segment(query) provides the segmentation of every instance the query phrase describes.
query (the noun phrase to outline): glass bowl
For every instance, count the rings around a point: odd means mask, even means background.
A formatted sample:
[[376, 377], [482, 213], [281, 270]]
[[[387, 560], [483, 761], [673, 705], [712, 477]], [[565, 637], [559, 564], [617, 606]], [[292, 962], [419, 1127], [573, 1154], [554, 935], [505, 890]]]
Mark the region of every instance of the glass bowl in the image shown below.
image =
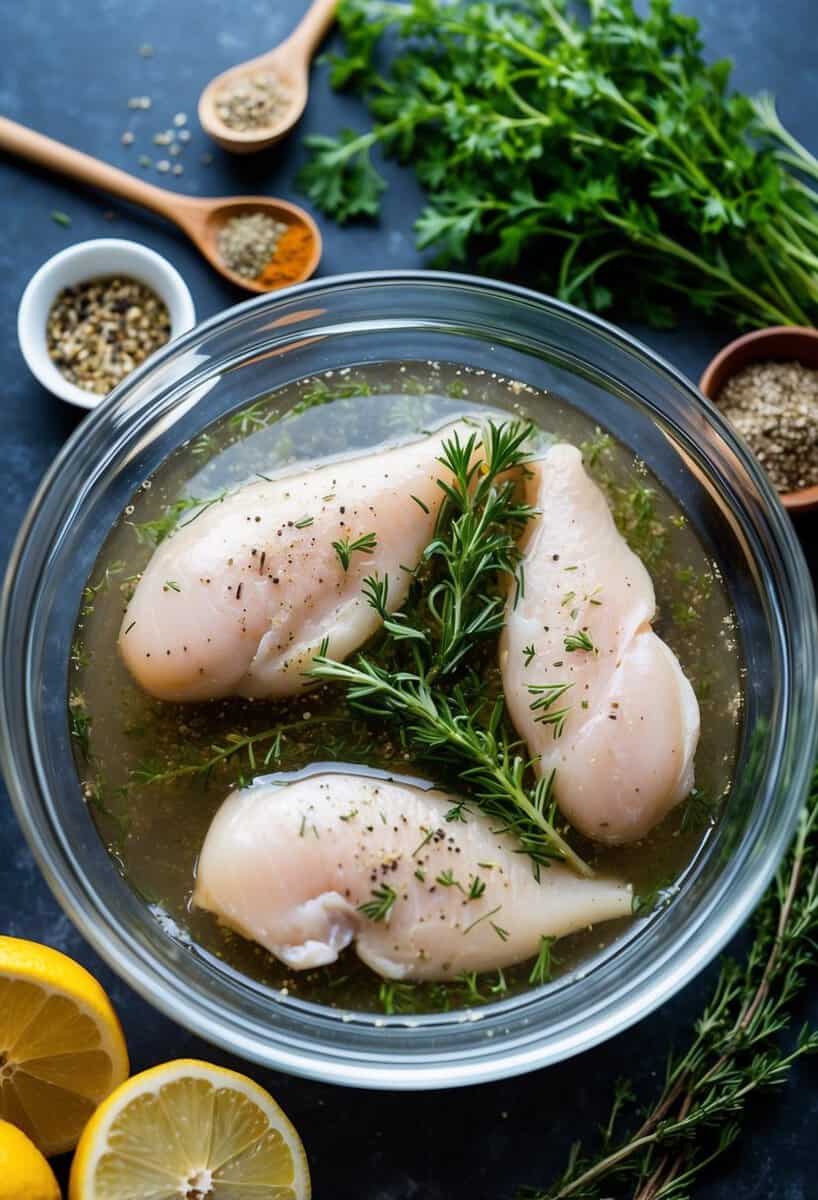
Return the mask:
[[[601, 320], [524, 289], [474, 278], [427, 272], [389, 272], [326, 279], [241, 305], [192, 330], [139, 369], [78, 429], [49, 471], [21, 530], [8, 572], [2, 606], [2, 747], [7, 783], [25, 833], [59, 902], [93, 945], [128, 982], [171, 1017], [234, 1052], [285, 1071], [341, 1084], [402, 1089], [454, 1086], [524, 1072], [580, 1052], [630, 1025], [657, 1007], [707, 964], [754, 907], [788, 844], [808, 785], [816, 739], [816, 623], [810, 577], [789, 521], [760, 470], [720, 416], [683, 376], [633, 339]], [[216, 418], [283, 384], [325, 370], [376, 361], [411, 359], [454, 360], [555, 391], [618, 435], [676, 496], [722, 572], [735, 609], [746, 669], [744, 724], [735, 786], [722, 818], [669, 903], [592, 961], [541, 989], [475, 1010], [425, 1016], [380, 1016], [322, 1008], [256, 984], [206, 957], [160, 924], [121, 876], [98, 836], [79, 788], [71, 751], [66, 706], [68, 653], [85, 581], [108, 531], [136, 488], [172, 451]]]

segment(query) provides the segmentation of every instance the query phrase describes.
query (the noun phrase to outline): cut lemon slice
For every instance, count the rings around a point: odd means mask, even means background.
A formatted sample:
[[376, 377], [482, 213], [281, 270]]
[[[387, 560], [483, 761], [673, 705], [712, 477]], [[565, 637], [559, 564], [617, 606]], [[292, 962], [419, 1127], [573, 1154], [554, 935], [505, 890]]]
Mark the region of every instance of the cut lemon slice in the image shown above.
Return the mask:
[[46, 1156], [72, 1149], [96, 1106], [128, 1076], [128, 1058], [122, 1031], [108, 997], [94, 978], [81, 965], [59, 952], [36, 943], [0, 935], [0, 1116], [23, 1130]]
[[51, 1168], [41, 1153], [21, 1130], [7, 1122], [0, 1120], [0, 1200], [60, 1200], [60, 1190]]
[[121, 1086], [97, 1111], [83, 1133], [71, 1169], [69, 1200], [308, 1200], [311, 1193], [306, 1156], [296, 1130], [270, 1095], [250, 1079], [227, 1069], [194, 1060], [176, 1060], [138, 1074]]

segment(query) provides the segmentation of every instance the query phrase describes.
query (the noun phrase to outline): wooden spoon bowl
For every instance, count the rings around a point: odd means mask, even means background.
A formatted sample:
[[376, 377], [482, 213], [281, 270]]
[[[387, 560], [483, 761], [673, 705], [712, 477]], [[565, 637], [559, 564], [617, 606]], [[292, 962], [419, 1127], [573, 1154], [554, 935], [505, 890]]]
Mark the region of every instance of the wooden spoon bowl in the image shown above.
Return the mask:
[[201, 208], [189, 210], [186, 223], [180, 222], [208, 261], [225, 277], [238, 286], [255, 293], [265, 293], [277, 288], [268, 286], [258, 279], [242, 276], [230, 269], [219, 252], [219, 235], [225, 224], [235, 217], [255, 213], [262, 213], [288, 226], [300, 225], [309, 232], [311, 252], [298, 274], [298, 278], [278, 287], [309, 279], [317, 268], [322, 254], [322, 236], [314, 220], [305, 210], [287, 201], [259, 196], [241, 196], [222, 200], [212, 199], [201, 201]]
[[[199, 120], [205, 132], [225, 150], [237, 154], [249, 154], [268, 148], [276, 143], [290, 131], [302, 116], [308, 97], [308, 65], [300, 60], [288, 60], [286, 55], [278, 56], [279, 47], [277, 51], [231, 68], [213, 79], [200, 96], [198, 107]], [[229, 90], [244, 78], [267, 73], [276, 75], [288, 96], [287, 107], [270, 126], [245, 130], [233, 130], [223, 121], [218, 112], [217, 104], [221, 92]]]
[[[201, 93], [198, 106], [199, 119], [204, 130], [226, 151], [238, 154], [253, 153], [273, 145], [292, 129], [302, 115], [308, 99], [310, 62], [320, 42], [334, 19], [338, 0], [314, 0], [301, 22], [285, 41], [271, 51], [228, 69], [213, 79]], [[269, 125], [243, 130], [234, 129], [225, 123], [218, 111], [218, 102], [222, 93], [230, 90], [241, 80], [268, 73], [277, 78], [287, 99], [286, 107]]]

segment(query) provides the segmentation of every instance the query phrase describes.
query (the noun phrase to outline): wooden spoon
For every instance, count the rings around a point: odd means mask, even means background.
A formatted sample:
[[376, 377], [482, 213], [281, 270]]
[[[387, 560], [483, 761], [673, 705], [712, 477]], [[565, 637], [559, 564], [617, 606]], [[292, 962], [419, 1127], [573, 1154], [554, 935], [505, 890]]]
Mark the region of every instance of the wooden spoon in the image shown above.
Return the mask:
[[[314, 0], [307, 12], [291, 35], [271, 51], [233, 67], [214, 78], [201, 93], [198, 108], [199, 119], [204, 130], [225, 150], [242, 155], [270, 147], [291, 130], [303, 113], [308, 97], [308, 75], [311, 59], [335, 16], [338, 0]], [[219, 94], [244, 79], [261, 74], [269, 74], [278, 78], [288, 99], [287, 107], [270, 126], [240, 131], [230, 128], [219, 116], [216, 103]]]
[[260, 196], [242, 196], [222, 198], [197, 198], [180, 195], [156, 186], [5, 118], [0, 116], [0, 149], [9, 151], [41, 166], [112, 194], [157, 213], [176, 223], [187, 235], [216, 270], [232, 283], [249, 291], [259, 293], [277, 289], [265, 287], [258, 279], [249, 279], [234, 272], [223, 262], [218, 249], [218, 235], [225, 222], [236, 216], [250, 212], [260, 212], [288, 225], [300, 224], [306, 229], [311, 240], [311, 252], [298, 278], [276, 286], [285, 286], [306, 280], [314, 273], [320, 260], [322, 245], [321, 235], [312, 217], [300, 207], [287, 201]]

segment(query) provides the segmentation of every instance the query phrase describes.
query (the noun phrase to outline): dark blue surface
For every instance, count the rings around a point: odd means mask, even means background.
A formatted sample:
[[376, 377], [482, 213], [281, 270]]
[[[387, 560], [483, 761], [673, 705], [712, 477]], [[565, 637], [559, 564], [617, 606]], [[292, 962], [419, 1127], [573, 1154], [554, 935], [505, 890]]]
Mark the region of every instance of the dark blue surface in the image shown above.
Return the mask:
[[[257, 1070], [201, 1042], [163, 1018], [111, 975], [68, 923], [39, 875], [0, 787], [0, 931], [44, 941], [77, 957], [101, 977], [122, 1017], [135, 1070], [185, 1054], [244, 1068], [278, 1097], [304, 1138], [320, 1200], [501, 1200], [522, 1183], [548, 1182], [560, 1171], [570, 1144], [580, 1137], [592, 1143], [617, 1077], [631, 1075], [647, 1101], [659, 1083], [668, 1046], [681, 1043], [708, 990], [710, 972], [639, 1027], [572, 1062], [523, 1078], [459, 1092], [407, 1096], [344, 1091]], [[363, 126], [365, 114], [356, 100], [331, 95], [324, 67], [314, 72], [312, 98], [300, 129], [285, 145], [254, 159], [232, 159], [208, 145], [194, 117], [202, 84], [225, 67], [271, 47], [287, 33], [305, 6], [304, 0], [163, 0], [0, 0], [3, 64], [0, 74], [0, 112], [140, 174], [139, 153], [160, 159], [166, 151], [151, 144], [152, 133], [170, 126], [175, 112], [187, 112], [192, 133], [181, 177], [144, 174], [181, 192], [203, 195], [260, 192], [298, 199], [293, 183], [302, 133]], [[2, 420], [0, 436], [0, 566], [6, 562], [17, 527], [45, 469], [78, 420], [77, 413], [46, 393], [28, 376], [13, 334], [19, 297], [30, 275], [51, 253], [84, 238], [115, 235], [141, 240], [169, 257], [189, 283], [201, 319], [243, 298], [217, 277], [172, 227], [97, 195], [83, 192], [7, 159], [0, 162], [0, 296], [7, 333], [0, 345]], [[684, 10], [701, 18], [710, 54], [736, 59], [736, 82], [747, 91], [768, 87], [777, 94], [783, 119], [813, 150], [817, 150], [818, 6], [815, 0], [687, 0]], [[818, 1195], [816, 1065], [806, 1060], [783, 1090], [754, 1103], [742, 1137], [697, 1195], [712, 1200], [731, 1198], [797, 1200]], [[421, 197], [410, 175], [390, 166], [391, 182], [380, 227], [325, 228], [324, 274], [360, 269], [421, 265], [409, 228]], [[727, 332], [694, 325], [666, 334], [635, 330], [694, 379]], [[129, 112], [127, 99], [136, 95], [152, 96], [149, 112]], [[55, 208], [71, 215], [72, 226], [64, 229], [49, 218]], [[136, 145], [125, 149], [119, 139], [126, 127], [137, 132]], [[797, 1015], [818, 1021], [818, 1000]], [[154, 45], [153, 58], [139, 57], [142, 43]], [[213, 164], [201, 165], [200, 154], [213, 150]]]

